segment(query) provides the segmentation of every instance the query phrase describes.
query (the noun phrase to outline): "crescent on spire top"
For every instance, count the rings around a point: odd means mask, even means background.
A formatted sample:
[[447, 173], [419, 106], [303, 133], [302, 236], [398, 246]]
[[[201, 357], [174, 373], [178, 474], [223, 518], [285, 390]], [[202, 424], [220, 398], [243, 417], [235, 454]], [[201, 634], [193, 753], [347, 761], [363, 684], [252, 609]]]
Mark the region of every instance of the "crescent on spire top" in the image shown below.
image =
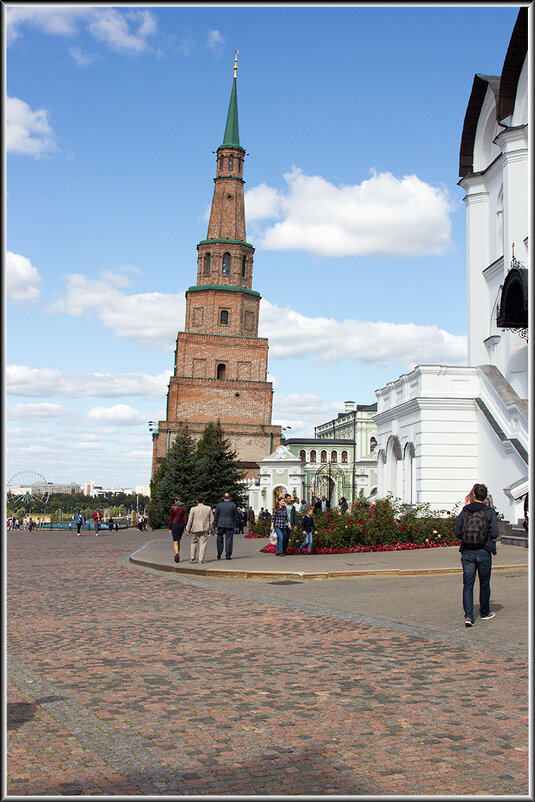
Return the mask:
[[237, 74], [237, 58], [239, 51], [239, 49], [236, 49], [235, 53], [234, 66], [234, 78], [236, 78]]

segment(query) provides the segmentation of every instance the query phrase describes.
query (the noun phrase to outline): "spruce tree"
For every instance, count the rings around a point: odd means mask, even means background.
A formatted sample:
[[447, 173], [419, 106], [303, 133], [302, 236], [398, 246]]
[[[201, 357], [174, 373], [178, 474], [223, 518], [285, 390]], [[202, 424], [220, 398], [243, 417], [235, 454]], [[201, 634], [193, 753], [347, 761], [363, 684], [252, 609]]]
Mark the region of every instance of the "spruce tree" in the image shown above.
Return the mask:
[[236, 503], [238, 507], [244, 507], [246, 500], [246, 494], [240, 481], [243, 477], [243, 473], [239, 468], [237, 462], [237, 454], [231, 449], [229, 441], [224, 436], [219, 419], [216, 423], [208, 423], [205, 428], [202, 437], [198, 440], [196, 453], [198, 486], [200, 494], [204, 496], [205, 503], [213, 507], [223, 499], [224, 493], [229, 493], [232, 501]]
[[152, 529], [162, 528], [165, 524], [166, 511], [163, 505], [160, 490], [160, 485], [167, 467], [165, 458], [155, 471], [150, 483], [150, 500], [147, 509], [149, 524]]
[[155, 474], [154, 482], [156, 486], [154, 497], [152, 493], [152, 481], [151, 485], [151, 499], [152, 519], [149, 512], [149, 518], [152, 528], [162, 528], [167, 526], [169, 518], [169, 511], [176, 497], [180, 496], [183, 503], [188, 509], [195, 505], [197, 492], [197, 466], [194, 443], [187, 427], [184, 423], [179, 428], [177, 436], [169, 451], [165, 460]]

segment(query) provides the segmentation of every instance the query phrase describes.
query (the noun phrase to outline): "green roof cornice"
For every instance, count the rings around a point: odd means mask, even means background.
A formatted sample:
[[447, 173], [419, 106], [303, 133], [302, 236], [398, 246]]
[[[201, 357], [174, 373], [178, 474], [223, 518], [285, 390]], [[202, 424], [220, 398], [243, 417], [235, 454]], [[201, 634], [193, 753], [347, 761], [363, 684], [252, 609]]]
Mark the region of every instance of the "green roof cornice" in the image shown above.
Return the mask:
[[227, 117], [225, 132], [223, 142], [220, 147], [234, 147], [241, 148], [239, 138], [238, 115], [237, 100], [236, 77], [234, 75]]
[[187, 291], [189, 292], [194, 291], [215, 290], [220, 291], [243, 292], [255, 296], [260, 297], [260, 293], [256, 291], [243, 287], [231, 285], [225, 285], [208, 284], [204, 285], [198, 285], [190, 286]]
[[254, 246], [244, 241], [232, 239], [224, 238], [213, 238], [205, 240], [199, 242], [198, 245], [213, 244], [220, 243], [227, 244], [225, 243], [233, 244], [237, 244], [245, 246], [254, 249]]

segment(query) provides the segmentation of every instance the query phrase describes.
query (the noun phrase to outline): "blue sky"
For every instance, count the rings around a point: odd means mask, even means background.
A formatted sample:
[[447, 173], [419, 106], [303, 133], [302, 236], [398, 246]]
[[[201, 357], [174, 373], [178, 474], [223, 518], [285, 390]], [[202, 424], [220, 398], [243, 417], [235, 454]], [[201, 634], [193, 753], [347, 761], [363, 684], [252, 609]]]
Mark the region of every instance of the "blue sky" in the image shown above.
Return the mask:
[[269, 337], [269, 375], [275, 386], [273, 421], [291, 427], [291, 436], [311, 436], [314, 426], [337, 415], [346, 400], [373, 404], [376, 390], [419, 364], [464, 364], [466, 325], [465, 208], [457, 182], [460, 136], [475, 73], [500, 75], [519, 5], [435, 6], [139, 6], [6, 4], [6, 20], [6, 354], [6, 479], [23, 470], [34, 470], [50, 480], [133, 486], [150, 479], [151, 441], [146, 422], [165, 418], [165, 398], [177, 333], [184, 326], [184, 292], [196, 279], [196, 244], [205, 237], [213, 187], [216, 148], [221, 144], [232, 83], [234, 51], [238, 47], [238, 94], [240, 140], [249, 155], [245, 160], [247, 239], [256, 247], [253, 286], [262, 296], [260, 335]]

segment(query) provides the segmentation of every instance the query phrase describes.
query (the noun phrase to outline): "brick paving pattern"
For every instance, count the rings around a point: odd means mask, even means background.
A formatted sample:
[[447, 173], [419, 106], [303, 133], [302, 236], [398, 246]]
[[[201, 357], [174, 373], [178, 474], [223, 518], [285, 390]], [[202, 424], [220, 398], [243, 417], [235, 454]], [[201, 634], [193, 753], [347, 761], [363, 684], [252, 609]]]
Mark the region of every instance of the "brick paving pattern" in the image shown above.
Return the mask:
[[271, 599], [268, 604], [241, 584], [239, 594], [181, 577], [141, 570], [127, 564], [123, 556], [150, 539], [150, 533], [131, 532], [78, 538], [68, 533], [9, 533], [7, 540], [7, 696], [8, 716], [7, 795], [484, 795], [528, 795], [528, 681], [526, 661], [522, 657], [472, 649], [393, 628], [379, 627]]

